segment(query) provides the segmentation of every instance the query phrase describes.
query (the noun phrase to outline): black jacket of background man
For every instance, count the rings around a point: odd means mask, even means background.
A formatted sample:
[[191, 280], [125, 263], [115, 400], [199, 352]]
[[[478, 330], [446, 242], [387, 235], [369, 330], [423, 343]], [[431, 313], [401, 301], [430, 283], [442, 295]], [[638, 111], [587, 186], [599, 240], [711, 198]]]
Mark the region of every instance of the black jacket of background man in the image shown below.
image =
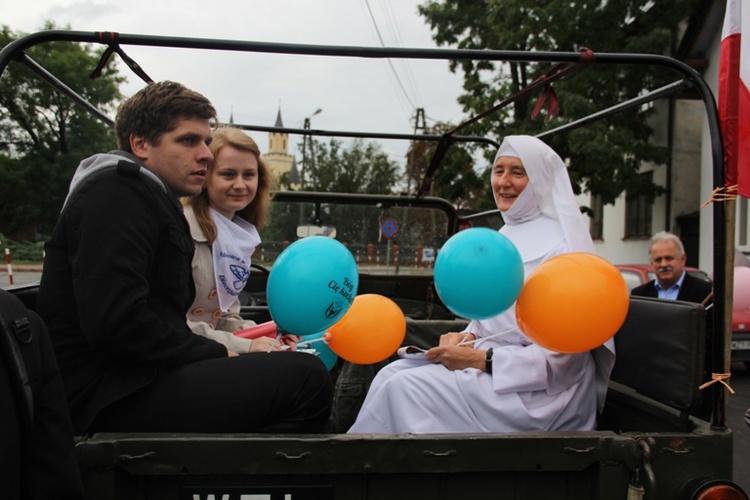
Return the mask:
[[191, 270], [193, 243], [178, 199], [167, 187], [144, 175], [133, 157], [118, 151], [111, 168], [105, 169], [79, 185], [67, 201], [50, 240], [45, 246], [46, 255], [37, 306], [50, 331], [67, 396], [75, 433], [82, 435], [104, 407], [148, 384], [160, 370], [204, 359], [228, 356], [225, 346], [192, 333], [186, 323], [186, 313], [194, 298], [195, 291]]
[[[712, 283], [690, 275], [689, 273], [686, 273], [678, 293], [677, 300], [698, 303], [702, 303], [712, 291]], [[635, 288], [631, 291], [631, 295], [635, 296], [652, 297], [658, 297], [658, 292], [655, 283], [655, 279], [648, 282]]]

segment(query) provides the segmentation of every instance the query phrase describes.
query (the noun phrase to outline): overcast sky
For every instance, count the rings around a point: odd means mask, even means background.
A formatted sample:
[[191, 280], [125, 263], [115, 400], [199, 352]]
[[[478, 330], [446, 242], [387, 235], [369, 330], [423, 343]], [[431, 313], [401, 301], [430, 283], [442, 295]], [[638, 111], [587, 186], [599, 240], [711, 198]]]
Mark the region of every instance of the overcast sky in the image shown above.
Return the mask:
[[[124, 45], [125, 52], [137, 61], [154, 80], [176, 80], [206, 95], [214, 104], [223, 122], [233, 113], [235, 122], [273, 126], [280, 107], [284, 126], [302, 128], [304, 119], [320, 108], [321, 112], [311, 119], [312, 127], [322, 129], [412, 133], [414, 108], [424, 107], [429, 125], [437, 121], [460, 122], [463, 115], [456, 99], [461, 94], [462, 76], [450, 73], [446, 61], [393, 60], [394, 73], [387, 60], [280, 55], [225, 53], [179, 49], [150, 49]], [[115, 31], [123, 33], [328, 45], [381, 46], [380, 37], [387, 47], [435, 47], [429, 28], [417, 11], [418, 0], [188, 0], [157, 2], [153, 0], [48, 0], [16, 1], [4, 0], [0, 21], [16, 32], [37, 32], [46, 20], [81, 31]], [[391, 158], [403, 165], [407, 144], [385, 140], [382, 145]], [[122, 92], [129, 96], [144, 85], [123, 63], [119, 69], [129, 79]], [[267, 148], [267, 133], [253, 132], [262, 149]], [[298, 156], [296, 148], [292, 147], [289, 152]]]

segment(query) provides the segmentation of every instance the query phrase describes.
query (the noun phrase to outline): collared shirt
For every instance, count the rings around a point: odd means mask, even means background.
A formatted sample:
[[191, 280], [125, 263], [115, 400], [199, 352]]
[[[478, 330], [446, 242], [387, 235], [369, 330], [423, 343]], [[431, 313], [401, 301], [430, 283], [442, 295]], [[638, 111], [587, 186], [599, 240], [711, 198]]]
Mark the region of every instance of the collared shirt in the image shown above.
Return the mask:
[[667, 289], [664, 289], [661, 285], [658, 280], [655, 280], [655, 286], [657, 290], [658, 297], [661, 298], [671, 300], [676, 300], [678, 296], [680, 289], [686, 274], [684, 270], [679, 280], [673, 285]]

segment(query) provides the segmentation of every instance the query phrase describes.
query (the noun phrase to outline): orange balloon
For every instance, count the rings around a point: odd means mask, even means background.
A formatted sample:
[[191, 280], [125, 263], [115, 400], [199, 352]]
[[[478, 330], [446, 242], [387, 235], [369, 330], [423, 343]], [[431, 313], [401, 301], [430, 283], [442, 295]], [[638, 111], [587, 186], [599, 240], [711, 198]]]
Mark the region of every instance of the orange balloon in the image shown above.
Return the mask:
[[585, 352], [601, 346], [617, 332], [624, 322], [629, 306], [629, 292], [623, 277], [615, 267], [603, 258], [587, 253], [569, 253], [554, 257], [538, 266], [528, 277], [517, 300], [516, 317], [521, 331], [538, 345], [547, 349], [565, 353]]
[[358, 364], [371, 364], [384, 360], [394, 353], [402, 345], [406, 331], [406, 321], [403, 313], [396, 303], [386, 297], [375, 294], [363, 294], [355, 297], [350, 308], [341, 319], [328, 329], [327, 341], [331, 349], [340, 357], [350, 362]]

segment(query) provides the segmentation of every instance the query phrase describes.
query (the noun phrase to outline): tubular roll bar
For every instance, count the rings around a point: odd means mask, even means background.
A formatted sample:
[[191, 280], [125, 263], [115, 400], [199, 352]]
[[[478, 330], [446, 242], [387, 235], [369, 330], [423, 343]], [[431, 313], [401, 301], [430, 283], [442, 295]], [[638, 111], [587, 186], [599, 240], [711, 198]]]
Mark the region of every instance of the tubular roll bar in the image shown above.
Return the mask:
[[[109, 46], [126, 45], [299, 55], [368, 58], [376, 59], [395, 58], [430, 60], [478, 60], [504, 62], [578, 63], [582, 60], [579, 52], [537, 52], [494, 50], [421, 48], [393, 48], [294, 44], [129, 34], [110, 32], [94, 32], [50, 30], [30, 34], [8, 44], [0, 52], [0, 78], [10, 62], [15, 61], [28, 64], [29, 60], [23, 51], [33, 46], [55, 41], [99, 44]], [[680, 60], [658, 54], [595, 53], [589, 65], [652, 65], [675, 70], [683, 79], [684, 83], [692, 87], [700, 97], [706, 110], [712, 153], [713, 188], [724, 187], [724, 166], [723, 145], [716, 103], [710, 88], [697, 72]], [[724, 203], [714, 202], [713, 207], [713, 257], [715, 302], [713, 308], [714, 341], [712, 356], [714, 368], [723, 370], [726, 361], [725, 346], [729, 341], [725, 329], [725, 304], [723, 300], [726, 290], [724, 271], [727, 253]], [[725, 389], [714, 383], [711, 388], [713, 397], [712, 427], [725, 428]], [[44, 75], [44, 79], [83, 106], [74, 92], [65, 90], [53, 77]], [[391, 138], [429, 140], [427, 136], [395, 135]], [[325, 135], [322, 131], [305, 130], [304, 134]], [[541, 137], [557, 132], [547, 131]]]
[[[296, 128], [264, 126], [234, 123], [232, 126], [246, 130], [276, 133], [286, 133], [300, 135], [334, 137], [364, 138], [377, 139], [391, 139], [421, 141], [439, 141], [444, 139], [442, 135], [416, 134], [398, 134], [366, 132], [337, 131], [317, 129], [302, 129]], [[457, 136], [452, 139], [456, 142], [465, 142], [484, 143], [499, 149], [499, 143], [492, 139], [486, 137], [474, 136]]]

